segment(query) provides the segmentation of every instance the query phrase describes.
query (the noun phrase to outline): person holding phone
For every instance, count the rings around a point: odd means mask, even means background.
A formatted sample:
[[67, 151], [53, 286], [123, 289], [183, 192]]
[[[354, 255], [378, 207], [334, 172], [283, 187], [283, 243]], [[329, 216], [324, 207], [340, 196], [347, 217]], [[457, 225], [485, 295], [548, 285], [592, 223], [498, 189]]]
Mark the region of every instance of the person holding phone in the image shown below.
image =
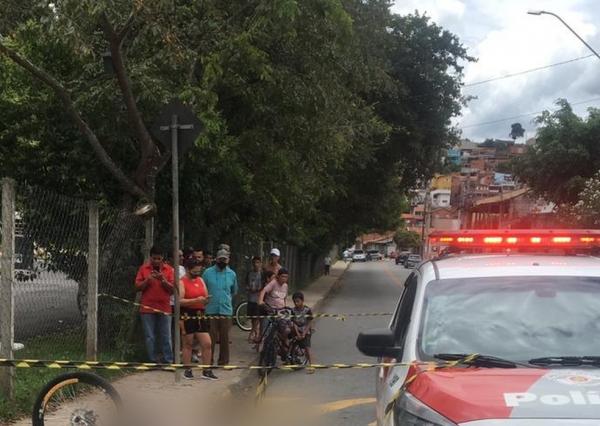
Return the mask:
[[[190, 364], [192, 361], [192, 355], [195, 338], [200, 344], [201, 353], [202, 359], [202, 364], [207, 365], [211, 364], [212, 356], [212, 341], [209, 332], [209, 319], [199, 318], [204, 316], [205, 312], [205, 308], [209, 301], [210, 297], [205, 283], [201, 277], [203, 267], [203, 263], [199, 260], [193, 257], [186, 260], [185, 265], [186, 273], [179, 282], [180, 301], [182, 309], [183, 325], [183, 337], [182, 341], [183, 345], [182, 358], [184, 364]], [[216, 380], [218, 379], [210, 369], [204, 369], [202, 373], [202, 379]], [[184, 373], [183, 377], [186, 379], [194, 379], [192, 371], [188, 369]]]
[[160, 362], [173, 363], [173, 351], [171, 337], [172, 308], [170, 304], [170, 299], [174, 289], [174, 269], [164, 262], [163, 252], [158, 247], [152, 247], [150, 251], [150, 261], [139, 268], [135, 281], [135, 290], [141, 292], [140, 313], [148, 356], [151, 362]]

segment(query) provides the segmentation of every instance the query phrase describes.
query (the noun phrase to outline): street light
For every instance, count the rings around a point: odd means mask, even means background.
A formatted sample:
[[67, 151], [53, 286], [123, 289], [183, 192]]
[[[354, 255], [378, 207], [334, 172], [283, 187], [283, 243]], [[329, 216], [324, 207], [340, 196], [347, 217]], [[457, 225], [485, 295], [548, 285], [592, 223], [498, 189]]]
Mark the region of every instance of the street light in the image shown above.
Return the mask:
[[600, 59], [600, 55], [578, 34], [558, 15], [552, 12], [541, 10], [531, 10], [526, 13], [531, 15], [540, 16], [544, 14], [553, 16], [556, 18], [574, 34], [593, 54]]

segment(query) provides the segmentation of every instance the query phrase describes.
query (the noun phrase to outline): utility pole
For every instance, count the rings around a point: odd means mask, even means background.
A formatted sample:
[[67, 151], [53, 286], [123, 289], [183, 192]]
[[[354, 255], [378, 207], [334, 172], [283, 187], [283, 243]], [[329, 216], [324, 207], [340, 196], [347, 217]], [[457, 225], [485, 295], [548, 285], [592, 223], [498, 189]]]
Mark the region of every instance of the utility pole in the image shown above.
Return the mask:
[[[172, 253], [174, 276], [174, 310], [172, 319], [175, 323], [174, 331], [175, 331], [173, 352], [174, 356], [174, 362], [178, 365], [181, 361], [181, 338], [180, 329], [177, 325], [181, 315], [179, 288], [180, 278], [178, 264], [180, 244], [179, 205], [179, 160], [192, 146], [201, 131], [202, 124], [191, 109], [176, 99], [163, 108], [151, 131], [156, 138], [162, 143], [165, 148], [171, 150], [172, 186]], [[176, 370], [175, 380], [178, 384], [181, 379], [180, 370]], [[187, 131], [180, 135], [180, 129]]]
[[425, 194], [424, 206], [423, 223], [422, 221], [421, 239], [422, 243], [421, 248], [421, 255], [424, 259], [427, 251], [426, 247], [428, 239], [429, 229], [430, 201], [429, 203], [430, 195], [430, 190], [428, 185]]
[[[174, 306], [173, 320], [176, 325], [174, 328], [175, 332], [173, 354], [174, 352], [174, 362], [178, 365], [181, 361], [180, 356], [181, 338], [180, 329], [177, 325], [181, 316], [180, 309], [179, 280], [180, 280], [178, 264], [179, 254], [179, 172], [178, 136], [179, 130], [190, 130], [195, 127], [191, 124], [184, 125], [178, 123], [178, 115], [174, 113], [171, 117], [171, 122], [170, 126], [161, 126], [160, 131], [171, 131], [171, 148], [172, 170], [172, 252], [174, 275], [174, 296], [175, 301]], [[176, 382], [180, 381], [180, 374], [176, 374]]]
[[503, 205], [503, 184], [501, 181], [500, 188], [500, 201], [499, 212], [498, 229], [502, 229], [503, 223], [504, 206]]

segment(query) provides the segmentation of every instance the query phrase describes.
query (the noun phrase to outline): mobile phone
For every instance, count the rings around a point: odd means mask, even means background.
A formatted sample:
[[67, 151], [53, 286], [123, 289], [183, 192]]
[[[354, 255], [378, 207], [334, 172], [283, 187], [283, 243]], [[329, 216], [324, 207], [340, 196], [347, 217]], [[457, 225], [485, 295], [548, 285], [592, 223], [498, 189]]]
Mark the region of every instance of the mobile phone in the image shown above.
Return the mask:
[[160, 272], [160, 265], [152, 265], [152, 269], [157, 272]]

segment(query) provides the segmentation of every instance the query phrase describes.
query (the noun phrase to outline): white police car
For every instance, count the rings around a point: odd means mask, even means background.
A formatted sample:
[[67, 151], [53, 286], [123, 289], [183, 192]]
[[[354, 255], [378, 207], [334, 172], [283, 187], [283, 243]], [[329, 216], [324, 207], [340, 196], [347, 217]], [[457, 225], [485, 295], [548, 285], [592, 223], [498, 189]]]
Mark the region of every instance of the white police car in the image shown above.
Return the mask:
[[[356, 344], [364, 354], [379, 357], [381, 361], [403, 363], [408, 365], [379, 368], [377, 374], [377, 420], [379, 425], [447, 426], [454, 425], [485, 426], [575, 426], [600, 425], [600, 259], [593, 255], [594, 246], [600, 246], [600, 231], [572, 230], [466, 231], [432, 235], [431, 244], [448, 248], [445, 255], [423, 263], [408, 278], [394, 316], [388, 328], [361, 333]], [[458, 365], [433, 368], [428, 362], [441, 363], [461, 359]]]

